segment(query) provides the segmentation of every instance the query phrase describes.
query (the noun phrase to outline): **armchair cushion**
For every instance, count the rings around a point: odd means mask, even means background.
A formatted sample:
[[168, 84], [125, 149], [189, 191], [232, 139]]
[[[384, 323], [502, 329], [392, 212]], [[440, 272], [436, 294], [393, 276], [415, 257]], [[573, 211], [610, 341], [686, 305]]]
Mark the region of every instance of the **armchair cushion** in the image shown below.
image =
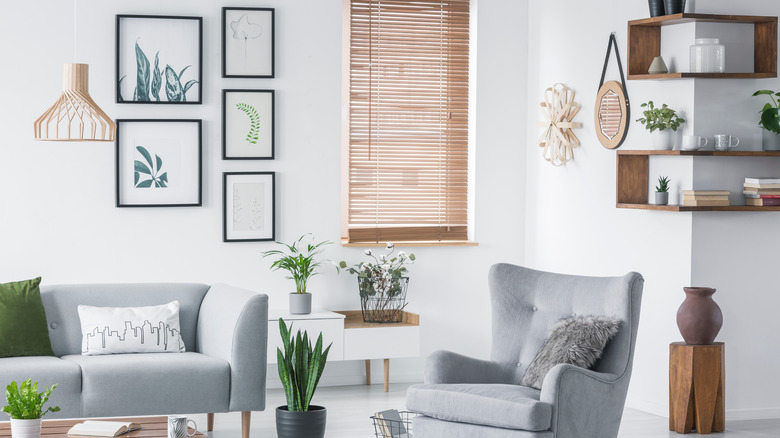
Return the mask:
[[552, 416], [552, 405], [540, 401], [540, 391], [528, 387], [506, 384], [426, 384], [411, 386], [407, 392], [407, 408], [412, 411], [441, 420], [512, 429], [531, 431], [541, 431], [549, 429]]
[[608, 341], [618, 332], [621, 322], [617, 318], [601, 316], [576, 316], [561, 319], [553, 326], [550, 334], [523, 377], [521, 384], [541, 390], [543, 381], [548, 371], [556, 365], [563, 363], [575, 365], [584, 368], [590, 368], [600, 357]]

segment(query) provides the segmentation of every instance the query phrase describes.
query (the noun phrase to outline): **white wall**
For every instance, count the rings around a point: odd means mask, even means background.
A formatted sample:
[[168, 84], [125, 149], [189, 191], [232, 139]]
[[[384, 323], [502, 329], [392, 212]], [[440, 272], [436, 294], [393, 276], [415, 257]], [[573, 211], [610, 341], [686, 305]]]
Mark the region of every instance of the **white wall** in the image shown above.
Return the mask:
[[[286, 295], [294, 286], [281, 273], [268, 271], [268, 261], [260, 258], [261, 251], [274, 247], [272, 243], [222, 243], [222, 171], [277, 171], [277, 239], [290, 241], [309, 231], [319, 239], [340, 240], [341, 60], [341, 0], [232, 1], [229, 5], [276, 7], [276, 79], [220, 79], [220, 4], [207, 0], [108, 2], [97, 0], [77, 0], [75, 4], [58, 0], [38, 0], [16, 3], [14, 12], [0, 15], [0, 47], [5, 55], [0, 80], [5, 85], [0, 117], [3, 138], [0, 155], [0, 282], [43, 276], [44, 283], [185, 281], [224, 282], [268, 293], [272, 307], [287, 307]], [[418, 263], [410, 268], [409, 310], [422, 314], [422, 357], [441, 347], [487, 358], [490, 326], [486, 276], [489, 265], [500, 261], [523, 263], [525, 155], [522, 145], [526, 135], [526, 7], [520, 2], [481, 0], [476, 5], [478, 36], [475, 169], [477, 247], [403, 248], [418, 255]], [[203, 118], [204, 157], [203, 208], [114, 208], [114, 145], [109, 143], [53, 143], [32, 141], [32, 123], [61, 93], [61, 64], [76, 61], [90, 64], [90, 94], [113, 118]], [[204, 16], [204, 92], [202, 105], [170, 106], [114, 105], [114, 15], [120, 13]], [[277, 93], [276, 161], [221, 161], [221, 92], [223, 88], [274, 88]], [[331, 309], [359, 309], [355, 278], [327, 271], [310, 282], [315, 306]], [[360, 383], [363, 379], [362, 362], [329, 364], [323, 383]], [[423, 359], [393, 360], [391, 380], [421, 381]], [[325, 253], [330, 259], [357, 262], [362, 258], [362, 248], [343, 248], [337, 243]], [[374, 382], [381, 381], [381, 367], [375, 366]]]
[[[529, 106], [540, 100], [543, 89], [560, 80], [576, 90], [583, 109], [578, 118], [585, 126], [576, 132], [583, 143], [573, 163], [557, 169], [543, 161], [535, 144], [539, 129], [528, 130], [527, 265], [557, 271], [597, 275], [619, 275], [634, 269], [646, 278], [633, 377], [627, 402], [629, 406], [668, 416], [668, 343], [680, 340], [674, 316], [684, 297], [682, 287], [694, 284], [718, 288], [715, 298], [724, 310], [724, 326], [718, 339], [727, 342], [726, 405], [728, 419], [780, 416], [775, 371], [780, 364], [780, 355], [765, 335], [779, 330], [773, 310], [778, 306], [777, 288], [768, 273], [777, 271], [772, 257], [778, 242], [777, 213], [680, 213], [615, 209], [615, 152], [604, 149], [594, 135], [593, 117], [594, 103], [609, 32], [616, 32], [624, 67], [627, 63], [626, 21], [649, 16], [646, 3], [605, 0], [592, 2], [531, 0], [530, 5]], [[683, 133], [711, 136], [725, 129], [745, 138], [755, 148], [757, 112], [762, 105], [748, 96], [760, 88], [778, 88], [778, 80], [629, 81], [627, 86], [632, 108], [632, 121], [641, 116], [640, 104], [648, 100], [671, 105], [689, 119]], [[669, 175], [674, 183], [670, 202], [678, 203], [680, 189], [720, 186], [739, 191], [741, 177], [777, 173], [777, 161], [672, 157], [653, 157], [650, 167], [650, 183], [660, 175]], [[707, 25], [686, 25], [663, 30], [662, 55], [678, 71], [687, 71], [687, 50], [695, 35], [706, 37]], [[780, 15], [780, 5], [770, 0], [737, 3], [716, 0], [697, 3], [696, 12], [766, 15]], [[650, 149], [649, 136], [640, 124], [632, 122], [623, 149]], [[737, 56], [743, 40], [738, 37], [727, 45], [727, 58]], [[619, 79], [613, 58], [607, 79]], [[723, 36], [745, 35], [744, 28], [728, 30]], [[539, 116], [531, 113], [528, 123], [532, 126]]]

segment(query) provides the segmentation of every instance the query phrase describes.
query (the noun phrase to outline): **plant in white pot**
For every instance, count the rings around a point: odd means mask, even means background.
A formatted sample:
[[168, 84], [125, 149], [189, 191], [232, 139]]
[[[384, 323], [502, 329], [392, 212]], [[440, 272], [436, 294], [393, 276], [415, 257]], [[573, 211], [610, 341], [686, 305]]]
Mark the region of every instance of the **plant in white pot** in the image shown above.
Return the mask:
[[641, 104], [641, 108], [646, 108], [643, 112], [643, 117], [635, 120], [645, 126], [646, 129], [650, 131], [654, 149], [659, 150], [672, 150], [674, 146], [674, 134], [680, 126], [686, 122], [686, 120], [678, 116], [675, 111], [664, 104], [660, 107], [655, 107], [653, 101]]
[[766, 103], [760, 112], [761, 114], [759, 125], [762, 129], [762, 138], [763, 150], [771, 151], [780, 150], [780, 101], [775, 97], [780, 97], [780, 92], [776, 92], [769, 90], [760, 90], [753, 93], [753, 96], [765, 95], [769, 96], [771, 103]]
[[38, 382], [32, 383], [31, 379], [27, 379], [19, 386], [15, 380], [6, 387], [6, 398], [8, 405], [1, 409], [11, 417], [11, 432], [13, 438], [39, 438], [41, 435], [41, 419], [46, 413], [59, 411], [60, 407], [49, 407], [43, 411], [43, 406], [48, 400], [52, 391], [56, 388], [57, 384], [52, 385], [50, 388], [45, 388], [43, 392], [38, 393]]
[[[291, 244], [276, 242], [278, 244], [284, 246], [284, 250], [269, 250], [262, 253], [263, 257], [274, 256], [278, 257], [271, 265], [271, 270], [286, 270], [290, 275], [285, 278], [294, 280], [297, 291], [290, 293], [290, 314], [309, 314], [311, 310], [311, 295], [307, 291], [308, 282], [311, 277], [318, 274], [317, 269], [328, 260], [318, 260], [317, 256], [324, 251], [323, 245], [333, 244], [327, 240], [315, 244], [312, 234], [308, 233], [303, 235], [295, 242]], [[305, 243], [304, 239], [308, 236], [312, 243]], [[334, 264], [338, 273], [339, 268]]]
[[327, 411], [325, 407], [310, 404], [325, 366], [331, 345], [323, 351], [323, 340], [321, 332], [313, 349], [307, 332], [299, 330], [294, 338], [283, 320], [279, 318], [279, 325], [284, 351], [277, 347], [277, 355], [278, 373], [284, 389], [287, 404], [276, 408], [276, 424], [278, 438], [324, 438]]
[[669, 185], [670, 181], [668, 177], [663, 176], [659, 176], [658, 183], [656, 187], [655, 198], [655, 205], [668, 205]]

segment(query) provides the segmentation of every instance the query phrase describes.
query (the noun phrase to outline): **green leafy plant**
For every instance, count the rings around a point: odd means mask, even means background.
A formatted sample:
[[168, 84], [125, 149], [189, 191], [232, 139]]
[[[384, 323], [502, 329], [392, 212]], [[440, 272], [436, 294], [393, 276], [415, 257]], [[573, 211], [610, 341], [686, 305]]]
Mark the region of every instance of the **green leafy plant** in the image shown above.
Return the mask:
[[776, 134], [780, 134], [780, 100], [775, 98], [780, 96], [780, 92], [776, 92], [769, 90], [760, 90], [755, 92], [752, 96], [766, 95], [770, 97], [771, 103], [766, 103], [760, 112], [761, 116], [759, 123], [759, 127]]
[[390, 298], [394, 297], [401, 292], [400, 280], [407, 272], [406, 263], [413, 263], [416, 259], [415, 255], [400, 251], [397, 256], [391, 256], [395, 248], [393, 243], [386, 243], [386, 253], [375, 256], [370, 248], [364, 251], [366, 255], [373, 258], [373, 262], [361, 262], [348, 268], [345, 261], [340, 262], [339, 267], [346, 270], [351, 274], [357, 275], [359, 279], [361, 299], [378, 294]]
[[56, 383], [49, 388], [45, 388], [43, 392], [38, 393], [38, 382], [32, 383], [31, 379], [27, 379], [18, 386], [16, 381], [14, 381], [6, 387], [6, 398], [8, 405], [1, 409], [14, 419], [37, 419], [42, 417], [49, 412], [57, 412], [61, 409], [58, 407], [48, 407], [44, 412], [43, 407], [48, 400], [52, 391], [57, 387]]
[[312, 397], [316, 389], [325, 366], [332, 343], [323, 351], [323, 344], [322, 333], [320, 333], [313, 349], [306, 330], [302, 334], [299, 329], [295, 337], [291, 336], [292, 323], [289, 331], [284, 321], [280, 317], [279, 325], [284, 351], [277, 347], [277, 360], [279, 376], [283, 386], [289, 411], [308, 411]]
[[[135, 46], [136, 62], [137, 66], [136, 71], [136, 85], [133, 94], [133, 101], [150, 102], [152, 97], [159, 102], [163, 75], [159, 66], [159, 51], [155, 54], [154, 67], [152, 71], [149, 60], [141, 48], [136, 40]], [[182, 86], [181, 82], [181, 78], [184, 73], [190, 66], [188, 65], [177, 74], [169, 65], [166, 65], [165, 72], [165, 77], [166, 85], [165, 90], [168, 101], [173, 102], [186, 102], [186, 93], [193, 85], [199, 82], [196, 80], [191, 80]], [[118, 84], [118, 98], [120, 102], [125, 102], [121, 92], [121, 85], [126, 76], [120, 78]]]
[[[296, 288], [296, 293], [300, 294], [305, 293], [309, 279], [313, 276], [318, 274], [317, 270], [326, 260], [317, 260], [317, 256], [324, 251], [323, 245], [333, 244], [328, 240], [313, 244], [314, 236], [308, 233], [303, 235], [295, 242], [289, 245], [282, 242], [275, 242], [285, 247], [284, 250], [269, 250], [262, 253], [263, 258], [271, 256], [279, 256], [271, 265], [271, 270], [277, 270], [282, 269], [287, 271], [290, 275], [284, 278], [295, 280]], [[308, 235], [313, 243], [304, 243], [303, 241]], [[339, 268], [335, 266], [338, 273]]]
[[[134, 186], [137, 188], [150, 188], [153, 186], [157, 188], [163, 188], [167, 187], [168, 179], [167, 172], [160, 173], [163, 163], [161, 158], [155, 154], [155, 160], [153, 161], [149, 152], [142, 146], [137, 146], [136, 149], [145, 159], [146, 163], [138, 160], [134, 160]], [[141, 181], [142, 174], [148, 175], [149, 179], [145, 179]]]
[[669, 183], [670, 181], [668, 177], [663, 176], [659, 176], [658, 183], [656, 187], [656, 191], [659, 192], [668, 192], [669, 188]]
[[259, 138], [260, 124], [260, 118], [258, 113], [254, 107], [248, 104], [244, 103], [237, 103], [236, 106], [239, 110], [247, 114], [250, 119], [250, 129], [248, 135], [247, 133], [246, 141], [252, 144], [257, 144]]
[[656, 130], [663, 131], [669, 129], [671, 129], [676, 132], [680, 125], [684, 124], [686, 120], [676, 115], [676, 111], [664, 104], [659, 108], [655, 107], [653, 101], [649, 101], [640, 105], [643, 108], [648, 108], [642, 112], [644, 117], [637, 119], [636, 121], [644, 125], [646, 129], [653, 133]]
[[189, 80], [183, 87], [180, 80], [185, 71], [191, 66], [187, 66], [177, 75], [173, 69], [167, 64], [165, 69], [166, 83], [166, 94], [169, 101], [175, 102], [173, 101], [186, 102], [186, 92], [195, 84], [199, 82], [195, 80]]

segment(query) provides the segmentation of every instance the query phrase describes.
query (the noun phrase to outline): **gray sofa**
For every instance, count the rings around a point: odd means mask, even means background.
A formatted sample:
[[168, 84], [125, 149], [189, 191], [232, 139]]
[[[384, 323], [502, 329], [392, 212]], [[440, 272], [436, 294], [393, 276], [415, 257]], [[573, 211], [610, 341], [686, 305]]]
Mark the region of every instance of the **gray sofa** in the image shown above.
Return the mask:
[[[445, 351], [434, 352], [427, 360], [423, 385], [411, 386], [407, 392], [407, 409], [423, 415], [413, 418], [414, 434], [427, 438], [617, 438], [630, 378], [639, 318], [643, 285], [642, 275], [633, 272], [621, 277], [588, 277], [549, 273], [507, 264], [496, 264], [490, 269], [489, 280], [492, 309], [492, 348], [490, 360], [480, 360]], [[544, 343], [553, 324], [560, 319], [571, 315], [602, 315], [619, 317], [622, 321], [619, 332], [607, 345], [602, 356], [590, 370], [567, 364], [556, 365], [546, 375], [540, 390], [520, 385], [523, 375]]]
[[[244, 413], [244, 437], [248, 436], [250, 411], [262, 411], [265, 407], [268, 297], [261, 294], [221, 284], [213, 285], [178, 283], [154, 284], [84, 284], [41, 286], [41, 295], [45, 310], [54, 357], [31, 356], [0, 359], [0, 383], [31, 378], [46, 386], [59, 384], [51, 398], [52, 405], [61, 406], [61, 412], [47, 414], [47, 418], [58, 418], [209, 413], [209, 431], [213, 422], [213, 413], [239, 411]], [[181, 334], [187, 350], [183, 353], [121, 354], [94, 356], [81, 356], [82, 333], [77, 308], [79, 304], [106, 307], [132, 307], [164, 304], [174, 300], [179, 300]]]

